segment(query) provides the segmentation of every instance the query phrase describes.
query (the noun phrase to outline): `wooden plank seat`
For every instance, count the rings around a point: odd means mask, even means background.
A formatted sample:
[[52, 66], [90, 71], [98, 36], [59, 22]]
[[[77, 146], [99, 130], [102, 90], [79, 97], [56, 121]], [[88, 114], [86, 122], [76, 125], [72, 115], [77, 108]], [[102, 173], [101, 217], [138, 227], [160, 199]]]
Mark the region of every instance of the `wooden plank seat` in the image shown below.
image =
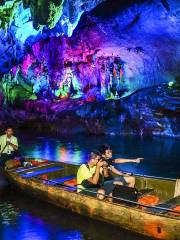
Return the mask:
[[45, 181], [45, 184], [52, 185], [56, 185], [61, 184], [67, 181], [71, 180], [75, 178], [75, 175], [68, 175], [70, 176], [61, 177], [49, 180]]
[[53, 172], [58, 171], [63, 169], [63, 167], [59, 166], [56, 166], [52, 167], [44, 169], [40, 169], [36, 171], [32, 171], [28, 172], [30, 171], [23, 173], [20, 174], [20, 175], [25, 178], [29, 178], [39, 176], [37, 175], [47, 174], [51, 172]]
[[51, 163], [47, 163], [49, 164], [44, 164], [43, 166], [43, 164], [39, 166], [32, 166], [24, 167], [20, 167], [12, 171], [18, 173], [24, 172], [30, 170], [32, 170], [47, 166], [47, 167], [51, 165], [55, 165]]
[[[65, 190], [69, 191], [74, 192], [77, 190], [76, 183], [76, 176], [74, 175], [70, 175], [68, 176], [57, 178], [50, 180], [46, 180], [42, 178], [42, 180], [45, 180], [44, 183], [52, 186], [58, 186], [64, 189]], [[71, 183], [74, 182], [74, 184]], [[39, 179], [41, 179], [40, 177]]]
[[63, 187], [63, 189], [68, 191], [75, 192], [77, 191], [77, 187], [71, 187], [73, 186], [69, 187]]

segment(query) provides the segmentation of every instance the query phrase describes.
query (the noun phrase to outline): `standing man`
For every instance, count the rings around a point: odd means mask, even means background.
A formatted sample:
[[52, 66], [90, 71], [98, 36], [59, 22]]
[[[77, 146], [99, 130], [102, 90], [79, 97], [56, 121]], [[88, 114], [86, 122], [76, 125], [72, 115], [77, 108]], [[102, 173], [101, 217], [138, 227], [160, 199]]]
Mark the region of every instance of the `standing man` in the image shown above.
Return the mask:
[[0, 166], [4, 167], [6, 161], [12, 159], [14, 159], [17, 155], [18, 157], [18, 142], [16, 137], [12, 135], [14, 134], [13, 129], [12, 127], [7, 127], [4, 135], [0, 136]]

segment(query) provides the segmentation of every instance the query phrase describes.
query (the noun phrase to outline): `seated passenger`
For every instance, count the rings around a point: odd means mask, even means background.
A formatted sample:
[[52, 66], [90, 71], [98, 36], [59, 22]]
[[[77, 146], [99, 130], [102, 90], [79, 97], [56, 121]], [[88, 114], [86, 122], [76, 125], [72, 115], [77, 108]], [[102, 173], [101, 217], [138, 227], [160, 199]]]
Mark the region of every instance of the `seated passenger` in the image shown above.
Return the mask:
[[[100, 151], [102, 155], [102, 157], [106, 163], [103, 168], [103, 181], [105, 182], [107, 181], [112, 182], [116, 185], [125, 185], [134, 188], [135, 184], [135, 178], [133, 175], [132, 177], [130, 173], [124, 173], [120, 171], [113, 166], [113, 163], [130, 163], [128, 162], [135, 163], [140, 163], [140, 162], [143, 158], [130, 159], [118, 158], [113, 160], [112, 157], [112, 151], [109, 145], [108, 144], [104, 144], [106, 145], [101, 146]], [[119, 175], [119, 177], [115, 178], [112, 176], [111, 172], [117, 175]]]
[[104, 195], [111, 195], [114, 188], [114, 185], [111, 183], [105, 187], [101, 187], [98, 183], [99, 183], [100, 175], [100, 170], [104, 163], [101, 159], [100, 153], [95, 151], [93, 152], [91, 152], [87, 164], [82, 164], [78, 170], [77, 175], [77, 191], [83, 194], [85, 194], [91, 196], [96, 196], [100, 199], [104, 199]]

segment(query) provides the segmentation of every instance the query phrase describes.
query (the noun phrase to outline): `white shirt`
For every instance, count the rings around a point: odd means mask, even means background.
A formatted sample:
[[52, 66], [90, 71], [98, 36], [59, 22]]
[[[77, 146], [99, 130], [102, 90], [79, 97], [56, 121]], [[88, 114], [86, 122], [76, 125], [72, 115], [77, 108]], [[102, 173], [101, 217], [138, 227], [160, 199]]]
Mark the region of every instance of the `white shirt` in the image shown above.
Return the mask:
[[17, 146], [18, 146], [18, 142], [16, 137], [12, 136], [9, 138], [8, 138], [6, 134], [1, 136], [0, 137], [0, 153], [2, 153], [11, 154], [14, 150], [12, 146], [8, 145], [6, 147], [6, 142], [8, 141], [13, 144]]

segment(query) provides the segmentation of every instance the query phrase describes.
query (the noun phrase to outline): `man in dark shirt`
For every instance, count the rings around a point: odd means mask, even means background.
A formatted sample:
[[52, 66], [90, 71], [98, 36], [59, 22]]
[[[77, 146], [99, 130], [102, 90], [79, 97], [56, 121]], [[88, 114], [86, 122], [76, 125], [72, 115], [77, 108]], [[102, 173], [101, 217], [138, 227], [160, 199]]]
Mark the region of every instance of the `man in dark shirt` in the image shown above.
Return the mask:
[[[122, 158], [112, 159], [112, 151], [109, 145], [107, 144], [103, 145], [102, 145], [99, 150], [101, 153], [103, 158], [106, 162], [106, 164], [103, 169], [104, 181], [114, 181], [114, 184], [122, 185], [126, 185], [130, 187], [134, 187], [135, 185], [135, 177], [128, 173], [124, 173], [120, 171], [113, 166], [113, 163], [140, 163], [141, 160], [143, 160], [143, 158], [130, 159], [126, 159]], [[115, 178], [112, 176], [111, 172], [117, 175], [119, 175], [119, 177]]]

